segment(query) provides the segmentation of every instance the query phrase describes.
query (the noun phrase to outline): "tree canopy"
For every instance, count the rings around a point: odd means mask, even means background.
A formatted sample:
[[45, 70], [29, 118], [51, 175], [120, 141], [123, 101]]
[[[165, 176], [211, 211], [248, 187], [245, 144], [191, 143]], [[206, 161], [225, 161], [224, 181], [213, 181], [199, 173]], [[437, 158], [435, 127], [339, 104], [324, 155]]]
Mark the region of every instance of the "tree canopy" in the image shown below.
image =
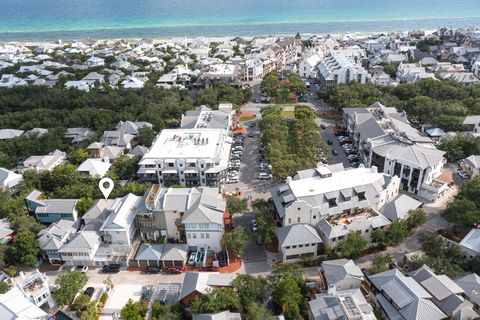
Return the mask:
[[52, 293], [54, 299], [59, 306], [66, 306], [71, 304], [76, 294], [84, 287], [88, 280], [88, 276], [84, 274], [79, 271], [69, 272], [63, 273], [56, 278], [55, 283], [57, 287]]
[[125, 306], [121, 309], [120, 315], [122, 320], [144, 320], [147, 310], [142, 306], [140, 302], [135, 302], [130, 299], [129, 300]]
[[232, 196], [227, 198], [227, 209], [230, 213], [234, 214], [238, 214], [243, 213], [248, 209], [248, 203], [247, 199], [241, 198], [236, 196]]
[[250, 237], [247, 232], [245, 228], [241, 226], [236, 226], [233, 230], [229, 232], [224, 234], [222, 240], [224, 246], [234, 255], [238, 257], [242, 255], [244, 251], [250, 240]]
[[368, 241], [365, 239], [363, 237], [359, 231], [350, 232], [344, 240], [342, 240], [337, 244], [336, 251], [341, 253], [344, 257], [348, 257], [352, 259], [359, 258], [368, 245]]
[[443, 215], [447, 220], [464, 230], [467, 231], [475, 225], [480, 223], [480, 177], [475, 177], [467, 181], [463, 186], [460, 192], [455, 197], [454, 201], [449, 203]]

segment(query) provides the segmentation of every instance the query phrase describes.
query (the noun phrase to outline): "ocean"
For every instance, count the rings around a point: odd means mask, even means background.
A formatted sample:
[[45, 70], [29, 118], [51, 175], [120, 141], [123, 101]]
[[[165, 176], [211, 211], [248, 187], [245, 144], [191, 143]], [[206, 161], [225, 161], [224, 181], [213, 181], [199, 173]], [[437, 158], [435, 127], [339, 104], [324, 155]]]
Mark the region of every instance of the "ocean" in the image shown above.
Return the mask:
[[480, 26], [480, 0], [0, 0], [0, 41], [24, 40], [29, 41], [42, 40], [94, 38], [167, 38], [175, 36], [201, 36], [218, 37], [227, 36], [282, 35], [299, 33], [306, 34], [335, 34], [352, 32], [392, 31], [420, 29], [435, 29], [439, 27], [461, 27]]

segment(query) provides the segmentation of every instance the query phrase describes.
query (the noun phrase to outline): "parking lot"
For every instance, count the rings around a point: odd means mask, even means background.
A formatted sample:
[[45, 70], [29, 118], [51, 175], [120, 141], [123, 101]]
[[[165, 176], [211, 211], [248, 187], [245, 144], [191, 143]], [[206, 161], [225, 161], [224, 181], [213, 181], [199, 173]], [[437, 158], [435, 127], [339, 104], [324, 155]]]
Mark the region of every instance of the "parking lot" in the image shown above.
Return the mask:
[[323, 129], [323, 138], [325, 142], [330, 141], [333, 143], [330, 145], [331, 149], [337, 151], [337, 155], [333, 155], [331, 151], [327, 158], [328, 164], [344, 163], [343, 164], [346, 169], [351, 166], [350, 162], [347, 158], [347, 156], [340, 143], [338, 139], [335, 135], [333, 131], [333, 125], [328, 125], [324, 131]]
[[249, 212], [241, 215], [236, 215], [234, 218], [234, 224], [237, 226], [242, 226], [248, 231], [251, 236], [250, 242], [248, 246], [246, 247], [244, 255], [242, 256], [242, 260], [246, 263], [253, 262], [266, 261], [267, 258], [264, 247], [256, 243], [255, 237], [251, 227], [251, 221], [255, 217], [253, 213]]
[[[242, 155], [238, 177], [238, 182], [234, 183], [226, 183], [223, 189], [227, 192], [242, 192], [247, 197], [252, 199], [259, 198], [267, 199], [269, 195], [268, 191], [271, 186], [279, 182], [274, 179], [259, 179], [259, 174], [261, 171], [259, 167], [261, 161], [260, 157], [261, 155], [260, 151], [261, 143], [259, 125], [259, 119], [242, 123], [243, 126], [247, 128], [247, 134], [244, 135]], [[255, 127], [250, 127], [251, 123], [255, 123]], [[266, 177], [268, 178], [268, 172]]]

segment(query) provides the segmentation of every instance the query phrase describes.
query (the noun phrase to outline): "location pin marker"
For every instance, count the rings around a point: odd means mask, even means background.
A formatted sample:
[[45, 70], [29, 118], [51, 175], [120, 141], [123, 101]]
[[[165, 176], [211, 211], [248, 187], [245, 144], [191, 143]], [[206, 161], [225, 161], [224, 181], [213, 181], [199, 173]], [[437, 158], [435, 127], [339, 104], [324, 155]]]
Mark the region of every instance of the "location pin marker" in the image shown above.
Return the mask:
[[112, 179], [108, 178], [102, 178], [99, 182], [99, 187], [101, 191], [105, 198], [107, 200], [114, 187], [114, 183]]

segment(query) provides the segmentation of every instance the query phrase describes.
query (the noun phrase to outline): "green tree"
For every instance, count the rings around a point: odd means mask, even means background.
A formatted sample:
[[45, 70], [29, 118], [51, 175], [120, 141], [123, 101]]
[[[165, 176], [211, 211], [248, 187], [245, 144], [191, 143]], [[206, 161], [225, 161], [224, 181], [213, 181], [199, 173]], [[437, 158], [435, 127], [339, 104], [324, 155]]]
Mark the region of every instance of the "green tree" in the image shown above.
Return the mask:
[[262, 92], [271, 97], [275, 97], [277, 93], [277, 88], [279, 87], [278, 74], [275, 72], [271, 72], [264, 76], [261, 83], [260, 87]]
[[84, 287], [88, 280], [88, 276], [84, 274], [79, 271], [74, 271], [61, 274], [61, 275], [56, 278], [55, 283], [57, 287], [52, 293], [54, 299], [59, 306], [66, 306], [71, 304], [76, 294]]
[[409, 235], [409, 231], [405, 222], [406, 221], [400, 221], [398, 220], [391, 223], [386, 231], [386, 244], [390, 246], [393, 245], [397, 245], [404, 241], [405, 238]]
[[409, 212], [409, 216], [406, 221], [407, 225], [409, 229], [413, 229], [426, 223], [427, 218], [426, 215], [425, 211], [423, 209], [419, 208], [420, 209], [416, 209]]
[[475, 224], [480, 222], [480, 211], [474, 201], [466, 198], [458, 197], [452, 202], [448, 204], [446, 209], [442, 215], [449, 221], [463, 228], [467, 229], [471, 227]]
[[96, 320], [98, 317], [98, 312], [97, 307], [95, 302], [91, 302], [87, 307], [82, 313], [80, 319], [81, 320]]
[[388, 254], [384, 254], [386, 255], [375, 255], [372, 262], [372, 266], [369, 268], [369, 272], [372, 274], [380, 273], [388, 270], [389, 269], [389, 265], [392, 261], [392, 257]]
[[121, 179], [127, 180], [135, 177], [138, 165], [139, 159], [138, 157], [133, 157], [130, 155], [122, 155], [116, 159], [110, 170], [109, 175], [111, 172], [115, 176]]
[[225, 310], [236, 311], [240, 305], [238, 294], [234, 290], [230, 288], [214, 288], [202, 297], [197, 298], [192, 301], [191, 307], [191, 311], [193, 314], [206, 313], [217, 313]]
[[91, 207], [93, 203], [93, 199], [89, 197], [85, 198], [80, 198], [76, 205], [76, 209], [78, 213], [79, 217], [82, 217], [85, 212]]
[[0, 294], [4, 294], [5, 293], [10, 289], [10, 285], [6, 282], [4, 281], [0, 281]]
[[235, 196], [232, 196], [227, 198], [227, 210], [233, 214], [237, 214], [244, 213], [248, 208], [248, 201], [247, 199], [243, 199]]
[[247, 306], [252, 303], [257, 303], [261, 304], [265, 303], [271, 291], [270, 285], [267, 279], [261, 277], [257, 277], [247, 274], [240, 274], [234, 279], [233, 286], [236, 290], [238, 294], [242, 306]]
[[246, 320], [274, 320], [275, 318], [265, 305], [256, 303], [250, 303], [250, 304], [246, 306], [246, 310], [245, 317]]
[[28, 231], [21, 231], [15, 235], [15, 242], [7, 247], [5, 254], [6, 259], [9, 263], [14, 264], [20, 264], [26, 266], [34, 266], [37, 261], [40, 251], [39, 244], [35, 234]]
[[179, 304], [175, 305], [163, 304], [159, 302], [161, 301], [155, 301], [152, 305], [152, 320], [164, 320], [162, 319], [180, 320], [184, 319], [184, 316], [182, 308]]
[[350, 232], [344, 240], [342, 240], [337, 244], [336, 251], [340, 252], [344, 257], [348, 257], [352, 259], [358, 258], [364, 251], [368, 245], [368, 240], [364, 239], [359, 231], [354, 232]]
[[70, 305], [70, 309], [74, 311], [82, 311], [86, 310], [90, 303], [91, 297], [88, 295], [83, 294], [79, 296], [75, 299], [75, 301]]
[[67, 158], [69, 161], [71, 163], [75, 165], [79, 165], [90, 157], [90, 155], [88, 151], [86, 149], [82, 148], [76, 148], [67, 153]]
[[276, 287], [273, 292], [273, 296], [274, 300], [285, 308], [285, 316], [287, 320], [294, 319], [298, 319], [300, 315], [300, 310], [299, 305], [302, 299], [302, 295], [301, 290], [294, 278], [286, 277], [278, 283]]
[[144, 127], [140, 129], [139, 128], [138, 133], [136, 138], [138, 143], [138, 144], [146, 147], [150, 147], [151, 146], [154, 139], [155, 139], [156, 135], [155, 131], [151, 128], [147, 127]]
[[245, 228], [241, 226], [236, 226], [233, 230], [229, 232], [224, 234], [222, 240], [223, 245], [234, 255], [238, 257], [243, 256], [244, 251], [250, 240], [250, 238]]
[[121, 309], [120, 315], [122, 320], [144, 320], [147, 310], [142, 306], [140, 302], [135, 302], [130, 299], [129, 300], [125, 306]]

